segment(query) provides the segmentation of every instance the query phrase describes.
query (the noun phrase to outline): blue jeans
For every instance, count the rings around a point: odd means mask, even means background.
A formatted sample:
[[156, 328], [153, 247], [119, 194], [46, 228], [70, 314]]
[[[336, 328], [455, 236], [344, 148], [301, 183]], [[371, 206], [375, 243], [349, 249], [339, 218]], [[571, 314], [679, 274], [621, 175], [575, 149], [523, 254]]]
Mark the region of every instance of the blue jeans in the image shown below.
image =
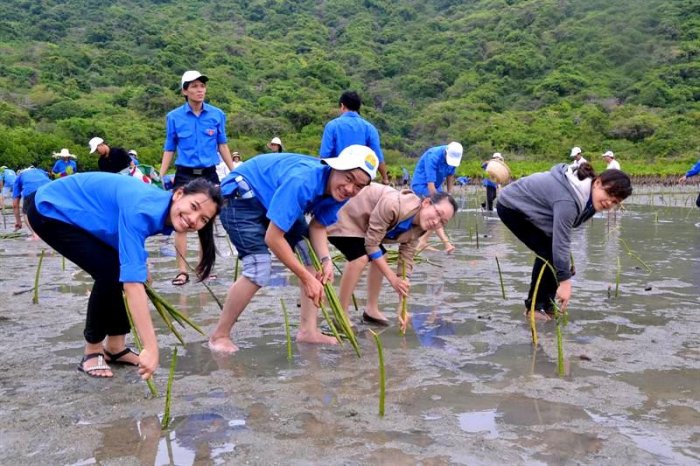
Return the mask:
[[[252, 254], [270, 254], [265, 239], [266, 232], [270, 222], [267, 216], [267, 210], [256, 197], [245, 199], [228, 196], [220, 215], [221, 222], [238, 252], [240, 259]], [[285, 235], [287, 241], [293, 249], [303, 238], [308, 237], [308, 224], [302, 214], [296, 221]]]

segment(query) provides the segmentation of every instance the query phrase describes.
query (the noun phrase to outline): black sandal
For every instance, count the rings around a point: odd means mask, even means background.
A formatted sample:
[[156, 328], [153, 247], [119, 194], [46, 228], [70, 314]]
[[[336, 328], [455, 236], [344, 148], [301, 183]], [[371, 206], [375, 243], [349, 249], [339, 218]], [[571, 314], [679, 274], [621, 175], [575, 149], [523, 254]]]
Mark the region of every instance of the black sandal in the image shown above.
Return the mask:
[[125, 356], [131, 353], [139, 357], [139, 353], [128, 347], [123, 350], [119, 352], [114, 354], [104, 350], [104, 354], [109, 358], [108, 363], [113, 364], [133, 366], [137, 366], [138, 368], [138, 363], [134, 363], [126, 361], [121, 361], [120, 359]]
[[[188, 283], [190, 279], [189, 278], [189, 274], [186, 272], [179, 272], [173, 280], [171, 281], [172, 285], [178, 286], [182, 286]], [[184, 276], [184, 279], [180, 277]]]

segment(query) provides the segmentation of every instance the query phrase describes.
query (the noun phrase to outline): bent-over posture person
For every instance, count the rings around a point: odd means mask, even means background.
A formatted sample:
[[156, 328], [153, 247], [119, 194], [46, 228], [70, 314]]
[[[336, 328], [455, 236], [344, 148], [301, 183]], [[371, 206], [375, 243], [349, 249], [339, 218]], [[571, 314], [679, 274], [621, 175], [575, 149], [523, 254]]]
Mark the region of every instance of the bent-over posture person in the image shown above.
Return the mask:
[[[570, 237], [572, 230], [591, 218], [596, 213], [614, 208], [632, 193], [631, 179], [622, 171], [613, 169], [604, 171], [597, 177], [590, 163], [584, 162], [575, 170], [565, 164], [556, 165], [548, 172], [537, 173], [520, 179], [502, 189], [497, 206], [498, 215], [509, 229], [530, 249], [537, 255], [533, 265], [530, 289], [525, 304], [527, 313], [535, 300], [536, 320], [549, 320], [553, 310], [553, 303], [557, 300], [562, 311], [566, 309], [572, 293], [572, 272], [570, 264]], [[547, 266], [542, 276], [537, 295], [533, 297], [535, 286], [545, 259], [556, 271], [556, 276]]]
[[[21, 212], [26, 216], [28, 209], [31, 194], [35, 193], [40, 187], [51, 181], [47, 172], [38, 168], [30, 167], [19, 172], [13, 190], [13, 209], [15, 217], [15, 230], [22, 229], [22, 217], [20, 214], [20, 199], [22, 199], [22, 205]], [[39, 240], [38, 236], [31, 230], [31, 226], [26, 222], [32, 234], [31, 240]]]
[[[296, 340], [300, 342], [324, 344], [335, 344], [337, 340], [321, 333], [317, 328], [317, 308], [323, 296], [323, 284], [333, 279], [333, 266], [329, 256], [326, 228], [337, 221], [337, 212], [347, 200], [356, 195], [375, 177], [379, 161], [373, 151], [366, 146], [352, 145], [343, 150], [338, 157], [320, 160], [316, 158], [299, 154], [275, 153], [256, 156], [235, 169], [223, 181], [221, 187], [227, 203], [222, 213], [221, 221], [237, 250], [243, 267], [241, 275], [229, 289], [220, 319], [210, 338], [209, 345], [212, 350], [231, 353], [238, 350], [230, 335], [235, 322], [259, 289], [268, 284], [271, 272], [271, 251], [291, 271], [299, 278], [301, 293], [301, 320]], [[310, 265], [304, 237], [308, 237], [322, 264], [322, 273], [317, 274]], [[306, 263], [301, 265], [294, 251], [295, 246]], [[311, 222], [307, 224], [305, 213], [312, 216]]]
[[[150, 186], [137, 179], [116, 174], [92, 172], [63, 178], [41, 186], [30, 200], [27, 216], [33, 230], [51, 247], [84, 270], [95, 280], [89, 298], [84, 336], [86, 341], [84, 355], [77, 369], [93, 377], [113, 377], [108, 363], [138, 366], [141, 377], [147, 380], [157, 368], [159, 359], [157, 342], [149, 311], [144, 283], [148, 278], [146, 238], [158, 234], [198, 231], [203, 254], [196, 269], [200, 279], [207, 278], [214, 263], [216, 253], [213, 234], [213, 221], [223, 202], [218, 188], [204, 179], [196, 179], [170, 193]], [[140, 355], [125, 346], [125, 338], [130, 326], [122, 294], [123, 290], [139, 336], [144, 345]]]
[[[457, 207], [455, 200], [447, 193], [437, 192], [423, 199], [409, 190], [398, 191], [388, 186], [372, 183], [344, 206], [338, 214], [338, 222], [328, 228], [329, 241], [340, 250], [348, 261], [341, 279], [339, 299], [346, 313], [350, 303], [352, 294], [366, 265], [371, 263], [367, 283], [368, 288], [366, 309], [363, 314], [365, 322], [388, 326], [388, 320], [379, 309], [378, 300], [384, 276], [401, 298], [409, 293], [409, 281], [401, 278], [404, 263], [408, 277], [413, 270], [414, 258], [419, 240], [426, 232], [443, 228], [455, 214]], [[383, 243], [399, 243], [399, 257], [396, 273], [392, 271], [384, 255]], [[403, 321], [399, 312], [399, 325], [404, 329], [408, 321]]]

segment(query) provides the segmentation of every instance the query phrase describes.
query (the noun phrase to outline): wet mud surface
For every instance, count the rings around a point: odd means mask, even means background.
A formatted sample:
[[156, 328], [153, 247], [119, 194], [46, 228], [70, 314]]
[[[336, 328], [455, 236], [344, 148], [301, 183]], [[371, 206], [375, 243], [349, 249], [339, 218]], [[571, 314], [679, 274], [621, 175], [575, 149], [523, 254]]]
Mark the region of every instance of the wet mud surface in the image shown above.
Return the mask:
[[[177, 342], [154, 312], [161, 351], [161, 368], [154, 379], [162, 395], [153, 399], [133, 369], [117, 367], [113, 380], [95, 380], [75, 371], [83, 346], [82, 331], [91, 281], [86, 274], [50, 251], [43, 243], [17, 238], [0, 240], [0, 350], [0, 464], [111, 464], [331, 464], [485, 464], [700, 464], [700, 209], [692, 208], [693, 191], [659, 194], [651, 189], [628, 200], [624, 213], [598, 215], [572, 237], [576, 271], [569, 323], [563, 331], [567, 376], [558, 377], [555, 329], [552, 323], [539, 324], [539, 347], [533, 348], [523, 313], [533, 257], [494, 216], [475, 208], [485, 193], [471, 186], [459, 198], [463, 209], [447, 229], [458, 248], [453, 256], [428, 251], [414, 273], [410, 303], [414, 325], [403, 338], [395, 325], [381, 330], [387, 373], [386, 416], [378, 417], [378, 372], [376, 346], [358, 312], [353, 311], [363, 355], [358, 359], [350, 347], [318, 347], [294, 343], [292, 361], [287, 361], [284, 325], [279, 299], [285, 299], [293, 326], [298, 322], [296, 281], [278, 265], [272, 287], [259, 292], [234, 329], [233, 339], [242, 349], [232, 356], [213, 355], [206, 346], [206, 338], [190, 330], [183, 331], [187, 345], [179, 350], [169, 431], [159, 429], [171, 352]], [[218, 319], [219, 308], [201, 284], [170, 285], [175, 269], [172, 244], [158, 237], [148, 241], [155, 289], [209, 331]], [[224, 236], [217, 238], [220, 256], [211, 288], [222, 300], [233, 277], [234, 261]], [[40, 277], [39, 304], [32, 304], [31, 290], [41, 248], [47, 249]], [[382, 300], [384, 312], [393, 317], [399, 299], [385, 283]], [[506, 300], [502, 297], [495, 257], [501, 264]], [[360, 307], [365, 299], [364, 281], [356, 290]]]

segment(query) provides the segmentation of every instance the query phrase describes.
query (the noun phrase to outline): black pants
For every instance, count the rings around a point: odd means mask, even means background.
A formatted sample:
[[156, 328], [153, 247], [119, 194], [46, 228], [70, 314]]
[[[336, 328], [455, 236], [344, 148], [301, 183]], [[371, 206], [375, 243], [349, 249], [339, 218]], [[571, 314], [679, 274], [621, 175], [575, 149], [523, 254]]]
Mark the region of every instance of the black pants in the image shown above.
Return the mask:
[[[531, 223], [522, 212], [505, 207], [500, 202], [497, 206], [497, 213], [508, 229], [512, 231], [518, 239], [539, 256], [535, 259], [532, 271], [530, 288], [525, 303], [527, 309], [531, 308], [535, 286], [541, 270], [545, 263], [541, 258], [549, 262], [549, 266], [553, 265], [552, 256], [552, 238]], [[558, 280], [548, 265], [542, 276], [535, 302], [535, 309], [541, 309], [551, 313], [553, 309], [552, 302], [555, 298], [558, 285]]]
[[493, 209], [494, 200], [496, 199], [497, 193], [497, 188], [494, 186], [486, 186], [486, 207], [488, 211], [492, 211]]
[[95, 344], [104, 340], [107, 335], [124, 335], [131, 331], [122, 295], [122, 285], [119, 280], [120, 266], [118, 251], [87, 231], [75, 226], [44, 216], [38, 212], [32, 194], [27, 215], [30, 224], [35, 233], [54, 249], [89, 274], [95, 281], [89, 298], [84, 336], [88, 343]]

